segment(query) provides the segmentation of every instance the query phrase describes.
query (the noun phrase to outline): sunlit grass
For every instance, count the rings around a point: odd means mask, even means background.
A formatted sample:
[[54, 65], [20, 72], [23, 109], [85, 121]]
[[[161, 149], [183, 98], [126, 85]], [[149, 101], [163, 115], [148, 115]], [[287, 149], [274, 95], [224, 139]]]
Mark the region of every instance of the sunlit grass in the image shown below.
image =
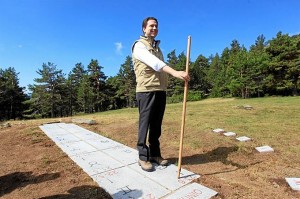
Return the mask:
[[[210, 148], [215, 148], [216, 146], [225, 145], [235, 142], [234, 138], [230, 138], [226, 139], [222, 136], [217, 136], [211, 131], [216, 128], [221, 128], [227, 131], [235, 132], [239, 136], [247, 136], [253, 139], [253, 143], [236, 143], [240, 151], [250, 151], [254, 146], [265, 145], [269, 145], [282, 153], [287, 158], [293, 155], [300, 154], [300, 147], [296, 147], [300, 141], [299, 135], [300, 121], [300, 97], [269, 97], [267, 98], [241, 99], [228, 98], [222, 99], [208, 99], [201, 101], [187, 103], [186, 110], [185, 128], [184, 137], [184, 146], [191, 150]], [[81, 116], [86, 118], [95, 119], [101, 125], [116, 129], [116, 132], [107, 132], [104, 128], [98, 130], [106, 135], [123, 143], [130, 135], [134, 141], [137, 133], [138, 115], [138, 108], [129, 108], [127, 109], [116, 110]], [[182, 118], [182, 103], [176, 104], [168, 104], [166, 108], [163, 124], [163, 129], [162, 142], [168, 142], [174, 149], [178, 148]], [[241, 108], [246, 105], [250, 105], [254, 109], [248, 110]], [[122, 129], [126, 129], [123, 133], [122, 134]], [[120, 134], [115, 133], [121, 130]]]
[[[299, 145], [300, 141], [299, 131], [300, 127], [300, 97], [267, 97], [263, 98], [243, 99], [226, 98], [224, 99], [210, 99], [194, 102], [188, 102], [186, 108], [185, 128], [184, 137], [184, 146], [185, 150], [197, 153], [204, 151], [212, 150], [218, 147], [234, 145], [238, 147], [237, 153], [249, 153], [257, 146], [268, 145], [272, 147], [281, 155], [283, 160], [287, 160], [292, 159], [300, 161], [300, 149]], [[123, 109], [76, 116], [77, 117], [96, 120], [98, 125], [86, 126], [86, 127], [105, 136], [135, 148], [137, 135], [138, 123], [138, 108], [127, 108]], [[165, 149], [177, 151], [179, 147], [182, 117], [182, 103], [176, 104], [168, 104], [166, 110], [163, 122], [163, 133], [161, 139], [162, 145]], [[239, 136], [246, 136], [252, 138], [253, 142], [241, 143], [232, 138], [217, 135], [211, 131], [216, 128], [221, 128], [227, 131], [235, 132]], [[32, 120], [27, 122], [41, 124], [48, 121], [54, 121], [60, 119], [44, 119], [42, 120]], [[254, 109], [248, 110], [241, 108], [246, 105], [250, 105]], [[32, 132], [32, 137], [34, 142], [40, 139]]]

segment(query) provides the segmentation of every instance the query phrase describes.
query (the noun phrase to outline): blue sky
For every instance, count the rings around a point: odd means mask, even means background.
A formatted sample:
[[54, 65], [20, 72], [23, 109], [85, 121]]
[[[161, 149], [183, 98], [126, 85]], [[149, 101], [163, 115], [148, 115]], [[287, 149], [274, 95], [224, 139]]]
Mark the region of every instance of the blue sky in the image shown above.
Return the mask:
[[156, 38], [161, 40], [161, 47], [165, 56], [175, 49], [177, 55], [182, 52], [186, 52], [188, 35], [192, 37], [191, 52], [191, 61], [194, 61], [201, 54], [207, 57], [212, 54], [217, 53], [221, 54], [224, 48], [230, 46], [233, 39], [237, 40], [248, 49], [260, 34], [264, 35], [267, 40], [274, 38], [279, 31], [291, 35], [300, 34], [300, 0], [168, 0], [154, 0], [150, 1], [140, 0], [130, 0], [126, 1], [118, 0], [0, 0], [0, 68], [5, 69], [9, 67], [14, 67], [18, 73], [20, 86], [26, 86], [34, 83], [34, 78], [40, 77], [36, 72], [45, 63], [51, 62], [57, 65], [57, 69], [62, 69], [65, 74], [69, 73], [76, 64], [80, 62], [86, 67], [92, 59], [97, 59], [106, 76], [115, 76], [118, 72], [121, 64], [125, 62], [126, 56], [131, 56], [131, 45], [141, 34], [141, 24], [144, 17], [153, 16], [159, 20], [159, 34]]

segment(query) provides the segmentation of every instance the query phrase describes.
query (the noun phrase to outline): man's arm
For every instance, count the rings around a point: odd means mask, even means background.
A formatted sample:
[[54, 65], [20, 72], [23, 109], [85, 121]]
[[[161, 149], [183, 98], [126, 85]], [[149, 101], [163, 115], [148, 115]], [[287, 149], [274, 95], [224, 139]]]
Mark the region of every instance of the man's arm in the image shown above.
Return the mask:
[[143, 62], [152, 68], [156, 71], [162, 71], [167, 73], [177, 78], [187, 81], [191, 80], [190, 79], [189, 75], [184, 71], [177, 71], [172, 68], [165, 63], [149, 52], [144, 44], [140, 42], [137, 42], [134, 46], [133, 50], [133, 54], [135, 58]]
[[160, 69], [167, 64], [165, 64], [165, 63], [155, 56], [148, 51], [145, 45], [141, 42], [137, 42], [134, 46], [133, 51], [133, 56], [137, 59], [145, 63], [145, 64], [149, 66], [156, 71], [162, 70]]
[[190, 79], [189, 74], [184, 71], [179, 71], [175, 70], [167, 65], [165, 65], [161, 70], [177, 78], [181, 79], [185, 81], [189, 81]]

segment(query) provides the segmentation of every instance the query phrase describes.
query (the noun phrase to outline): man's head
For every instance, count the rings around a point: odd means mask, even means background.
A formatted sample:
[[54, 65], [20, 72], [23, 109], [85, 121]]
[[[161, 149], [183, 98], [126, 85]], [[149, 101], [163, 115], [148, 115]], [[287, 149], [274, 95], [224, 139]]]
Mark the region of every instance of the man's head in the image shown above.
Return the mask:
[[149, 37], [154, 38], [157, 36], [158, 32], [158, 22], [156, 18], [152, 17], [148, 17], [144, 19], [142, 25], [142, 30], [145, 36]]

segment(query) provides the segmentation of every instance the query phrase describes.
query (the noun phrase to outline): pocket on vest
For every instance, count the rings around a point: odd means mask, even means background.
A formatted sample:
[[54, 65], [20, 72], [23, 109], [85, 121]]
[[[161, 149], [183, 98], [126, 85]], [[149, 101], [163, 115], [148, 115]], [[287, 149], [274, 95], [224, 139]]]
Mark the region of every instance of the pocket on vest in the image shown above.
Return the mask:
[[145, 70], [144, 74], [143, 75], [144, 79], [143, 77], [143, 86], [148, 87], [158, 86], [160, 85], [160, 81], [159, 77], [160, 77], [158, 72], [154, 72], [150, 70]]

